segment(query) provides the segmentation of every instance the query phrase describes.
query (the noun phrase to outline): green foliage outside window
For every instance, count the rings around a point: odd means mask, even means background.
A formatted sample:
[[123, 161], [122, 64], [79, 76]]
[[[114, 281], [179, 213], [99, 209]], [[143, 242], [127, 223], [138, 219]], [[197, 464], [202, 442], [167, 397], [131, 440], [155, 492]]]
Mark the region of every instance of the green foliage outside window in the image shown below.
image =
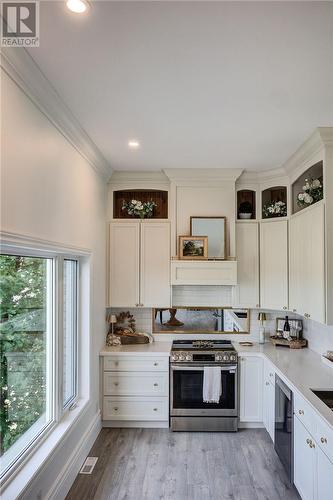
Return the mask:
[[47, 260], [42, 258], [0, 255], [0, 394], [1, 398], [0, 413], [0, 455], [7, 451], [17, 439], [21, 436], [45, 413], [46, 403], [46, 300], [47, 274]]

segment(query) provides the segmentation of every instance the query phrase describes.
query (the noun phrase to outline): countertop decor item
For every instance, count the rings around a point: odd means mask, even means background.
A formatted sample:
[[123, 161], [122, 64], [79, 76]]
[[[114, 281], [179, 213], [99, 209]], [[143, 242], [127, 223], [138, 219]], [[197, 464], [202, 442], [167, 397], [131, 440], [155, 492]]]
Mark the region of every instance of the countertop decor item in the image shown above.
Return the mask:
[[265, 342], [265, 323], [267, 318], [266, 317], [266, 313], [264, 312], [260, 312], [258, 313], [259, 329], [259, 344], [264, 344]]
[[314, 179], [310, 178], [311, 179], [305, 179], [305, 184], [302, 188], [302, 191], [298, 194], [297, 199], [297, 205], [302, 208], [309, 206], [319, 201], [323, 198], [323, 186], [321, 182], [318, 178]]
[[250, 202], [249, 201], [245, 201], [241, 203], [239, 207], [239, 219], [250, 219], [252, 218], [253, 208]]
[[269, 218], [282, 217], [287, 215], [287, 206], [285, 202], [281, 201], [272, 201], [272, 202], [265, 204], [263, 208], [263, 212], [264, 218]]
[[120, 342], [118, 338], [114, 334], [114, 326], [117, 322], [117, 318], [116, 315], [112, 314], [108, 314], [107, 317], [107, 321], [110, 325], [108, 333], [107, 332], [106, 345], [109, 346], [120, 345]]
[[307, 347], [307, 340], [305, 339], [295, 339], [289, 340], [276, 336], [272, 336], [271, 335], [270, 340], [275, 346], [285, 346], [290, 348], [291, 349], [300, 349], [304, 347]]
[[226, 237], [226, 216], [214, 216], [210, 217], [202, 216], [190, 216], [190, 226], [191, 236], [204, 235], [208, 236], [208, 259], [217, 259], [224, 260], [227, 258]]
[[[301, 319], [292, 319], [288, 317], [288, 322], [290, 326], [290, 335], [293, 340], [300, 340], [302, 337], [303, 324]], [[277, 318], [276, 321], [276, 333], [278, 337], [283, 337], [283, 333], [285, 322], [285, 318]]]
[[127, 213], [132, 216], [137, 217], [141, 219], [148, 218], [152, 217], [154, 208], [158, 205], [154, 201], [150, 200], [151, 201], [142, 202], [138, 200], [133, 199], [127, 202], [128, 201], [123, 200], [122, 210], [127, 210]]
[[208, 260], [208, 236], [179, 236], [179, 259], [196, 260]]

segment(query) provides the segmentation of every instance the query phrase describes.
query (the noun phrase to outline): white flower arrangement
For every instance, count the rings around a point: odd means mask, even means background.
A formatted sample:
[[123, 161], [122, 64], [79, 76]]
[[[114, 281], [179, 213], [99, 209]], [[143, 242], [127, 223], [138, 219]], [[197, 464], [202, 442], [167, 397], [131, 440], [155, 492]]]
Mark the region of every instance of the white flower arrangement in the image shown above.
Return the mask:
[[323, 198], [323, 188], [322, 184], [319, 179], [306, 179], [305, 184], [302, 188], [303, 191], [298, 194], [297, 199], [297, 203], [299, 207], [303, 208], [319, 201]]
[[127, 203], [124, 199], [123, 201], [122, 210], [127, 210], [127, 213], [132, 216], [137, 216], [141, 218], [142, 219], [152, 217], [154, 208], [158, 205], [153, 201], [142, 202], [134, 199], [128, 202]]
[[265, 218], [281, 217], [287, 215], [287, 207], [285, 202], [281, 201], [274, 201], [264, 205], [263, 209], [263, 213]]

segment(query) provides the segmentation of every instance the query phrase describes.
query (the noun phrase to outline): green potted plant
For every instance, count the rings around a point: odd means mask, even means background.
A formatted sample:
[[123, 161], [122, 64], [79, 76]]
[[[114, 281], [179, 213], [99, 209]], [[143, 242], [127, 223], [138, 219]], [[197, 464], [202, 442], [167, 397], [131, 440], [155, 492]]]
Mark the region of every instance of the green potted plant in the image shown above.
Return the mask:
[[251, 219], [253, 211], [253, 209], [252, 205], [249, 201], [245, 201], [241, 203], [239, 207], [239, 218], [242, 219]]

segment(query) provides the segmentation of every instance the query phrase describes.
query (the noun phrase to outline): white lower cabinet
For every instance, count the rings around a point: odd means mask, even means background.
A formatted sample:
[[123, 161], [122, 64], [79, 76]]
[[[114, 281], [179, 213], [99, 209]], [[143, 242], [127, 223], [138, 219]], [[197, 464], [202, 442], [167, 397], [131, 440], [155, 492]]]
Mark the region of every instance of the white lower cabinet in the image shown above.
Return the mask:
[[264, 425], [272, 440], [274, 443], [275, 425], [275, 371], [273, 365], [269, 361], [265, 360], [264, 363], [263, 390], [263, 421]]
[[263, 418], [263, 392], [262, 388], [263, 372], [263, 359], [258, 356], [246, 356], [242, 355], [240, 358], [240, 422], [246, 423], [257, 422], [262, 422]]
[[303, 500], [311, 500], [315, 499], [315, 451], [312, 444], [311, 436], [300, 420], [295, 415], [294, 422], [294, 483]]
[[333, 451], [330, 441], [330, 433], [331, 431], [320, 417], [312, 409], [309, 405], [296, 395], [295, 399], [294, 434], [294, 482], [302, 500], [331, 500], [333, 497], [333, 463], [331, 459]]
[[139, 354], [130, 356], [113, 354], [104, 357], [102, 378], [103, 382], [103, 417], [104, 425], [119, 425], [122, 421], [126, 421], [128, 426], [143, 425], [143, 422], [163, 422], [167, 427], [169, 416], [169, 356], [146, 356]]

